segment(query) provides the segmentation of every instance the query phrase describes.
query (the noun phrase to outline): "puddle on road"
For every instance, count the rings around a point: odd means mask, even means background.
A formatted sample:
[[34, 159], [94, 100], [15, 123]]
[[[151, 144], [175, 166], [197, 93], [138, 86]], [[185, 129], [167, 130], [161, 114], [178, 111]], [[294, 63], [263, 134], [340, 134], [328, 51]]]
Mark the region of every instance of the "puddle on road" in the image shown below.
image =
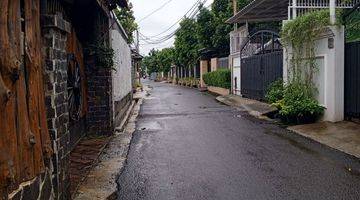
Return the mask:
[[136, 129], [142, 131], [149, 130], [159, 130], [163, 129], [160, 123], [156, 121], [147, 121], [149, 122], [144, 122], [140, 124], [139, 128]]
[[146, 97], [143, 99], [148, 100], [150, 100], [157, 99], [159, 98], [148, 96], [150, 97]]
[[264, 132], [265, 134], [270, 135], [276, 136], [282, 139], [287, 141], [290, 144], [300, 149], [301, 150], [311, 154], [314, 154], [318, 152], [315, 152], [315, 151], [308, 148], [297, 141], [291, 138], [287, 137], [283, 134], [271, 131], [272, 130], [266, 129]]

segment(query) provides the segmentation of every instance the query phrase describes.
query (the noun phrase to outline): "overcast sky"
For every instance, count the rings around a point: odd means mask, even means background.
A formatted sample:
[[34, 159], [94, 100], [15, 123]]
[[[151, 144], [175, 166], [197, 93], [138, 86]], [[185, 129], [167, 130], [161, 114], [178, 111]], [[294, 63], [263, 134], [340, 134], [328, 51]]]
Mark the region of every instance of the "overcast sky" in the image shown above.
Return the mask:
[[[130, 0], [133, 6], [135, 16], [140, 28], [140, 32], [146, 36], [153, 36], [158, 34], [164, 31], [170, 27], [184, 15], [194, 4], [198, 0], [173, 0], [167, 4], [160, 10], [146, 19], [140, 22], [138, 22], [139, 20], [148, 15], [170, 0]], [[146, 55], [150, 49], [154, 48], [159, 49], [166, 47], [173, 46], [174, 38], [163, 43], [154, 45], [144, 44], [144, 41], [140, 41], [140, 47], [140, 51], [142, 55]], [[179, 26], [177, 25], [164, 34], [160, 35], [162, 36], [166, 35], [170, 33], [176, 29]], [[208, 0], [205, 5], [206, 6], [213, 2], [213, 0]]]

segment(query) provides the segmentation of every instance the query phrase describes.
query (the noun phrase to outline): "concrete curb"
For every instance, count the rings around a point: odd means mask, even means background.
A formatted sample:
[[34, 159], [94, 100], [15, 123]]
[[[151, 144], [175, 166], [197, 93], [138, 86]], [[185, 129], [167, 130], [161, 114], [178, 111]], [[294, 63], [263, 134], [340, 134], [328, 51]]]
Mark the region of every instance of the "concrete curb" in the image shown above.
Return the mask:
[[342, 122], [335, 123], [327, 122], [319, 122], [311, 124], [298, 125], [294, 126], [287, 127], [288, 130], [293, 132], [304, 137], [317, 142], [338, 151], [342, 152], [355, 158], [360, 159], [360, 148], [358, 148], [360, 141], [360, 137], [357, 132], [360, 127], [360, 125], [356, 124], [352, 122], [347, 122]]
[[[360, 158], [360, 150], [357, 150], [358, 145], [354, 145], [350, 142], [345, 141], [347, 140], [352, 141], [360, 141], [356, 138], [350, 136], [353, 135], [357, 135], [353, 133], [349, 134], [351, 132], [356, 132], [353, 130], [358, 130], [354, 125], [347, 130], [343, 127], [339, 127], [337, 131], [333, 128], [322, 128], [326, 122], [318, 122], [318, 123], [293, 126], [289, 126], [285, 128], [293, 133], [316, 142], [317, 142], [330, 148], [344, 153], [355, 158]], [[259, 119], [268, 121], [273, 123], [277, 123], [277, 121], [268, 117], [263, 113], [256, 110], [256, 101], [251, 100], [248, 103], [246, 98], [243, 103], [235, 102], [231, 97], [225, 96], [220, 96], [216, 98], [216, 100], [226, 105], [233, 107], [242, 109], [246, 111], [251, 115]], [[333, 134], [340, 130], [344, 131], [348, 134], [335, 135]], [[331, 125], [334, 127], [340, 123], [335, 123]], [[331, 127], [329, 124], [327, 125]], [[328, 130], [328, 132], [325, 131]]]
[[136, 101], [134, 99], [129, 107], [129, 109], [128, 109], [124, 118], [118, 127], [115, 128], [115, 133], [117, 132], [121, 132], [123, 131], [125, 126], [129, 119], [135, 105]]
[[274, 120], [266, 116], [269, 113], [274, 111], [270, 111], [264, 112], [265, 111], [255, 109], [253, 105], [259, 104], [260, 105], [265, 105], [265, 103], [260, 102], [258, 103], [254, 100], [248, 100], [246, 99], [244, 103], [237, 103], [230, 100], [224, 96], [220, 96], [216, 97], [216, 100], [224, 104], [232, 107], [239, 108], [248, 112], [250, 115], [255, 117], [261, 119], [269, 121], [274, 121]]

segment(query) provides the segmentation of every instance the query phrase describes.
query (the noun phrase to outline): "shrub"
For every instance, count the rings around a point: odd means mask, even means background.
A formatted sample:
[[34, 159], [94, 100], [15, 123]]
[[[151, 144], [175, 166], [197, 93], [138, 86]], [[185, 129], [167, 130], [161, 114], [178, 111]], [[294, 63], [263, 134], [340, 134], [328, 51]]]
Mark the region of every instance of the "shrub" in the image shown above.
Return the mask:
[[266, 97], [265, 97], [267, 102], [271, 103], [275, 103], [282, 99], [283, 99], [284, 95], [284, 91], [283, 80], [281, 79], [278, 80], [272, 83], [269, 87], [267, 91]]
[[95, 60], [97, 66], [100, 66], [106, 68], [110, 68], [115, 70], [114, 65], [114, 50], [110, 47], [99, 42], [94, 43], [96, 44], [91, 44], [87, 50], [89, 54], [90, 55], [94, 56]]
[[219, 69], [219, 70], [212, 72], [207, 73], [203, 75], [203, 79], [206, 85], [207, 84], [209, 86], [219, 87], [229, 89], [231, 88], [231, 71], [227, 69]]
[[279, 113], [283, 121], [290, 123], [296, 123], [298, 124], [315, 122], [324, 112], [324, 107], [319, 104], [317, 100], [313, 97], [312, 93], [307, 85], [299, 83], [292, 83], [286, 86], [283, 99], [278, 101], [274, 105], [280, 109]]

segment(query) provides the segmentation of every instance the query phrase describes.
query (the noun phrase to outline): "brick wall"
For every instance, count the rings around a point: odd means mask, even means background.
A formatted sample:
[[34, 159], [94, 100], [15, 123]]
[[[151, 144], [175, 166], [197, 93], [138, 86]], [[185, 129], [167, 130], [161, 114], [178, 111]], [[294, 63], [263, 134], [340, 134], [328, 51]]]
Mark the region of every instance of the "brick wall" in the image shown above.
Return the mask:
[[45, 80], [45, 92], [47, 112], [49, 130], [52, 142], [54, 153], [52, 160], [53, 167], [52, 176], [52, 181], [56, 199], [69, 199], [69, 188], [70, 184], [68, 171], [69, 165], [70, 138], [69, 129], [69, 119], [67, 99], [67, 64], [66, 43], [67, 35], [70, 31], [70, 24], [63, 19], [61, 14], [51, 15], [42, 16], [42, 27], [44, 42], [45, 70], [44, 74]]
[[112, 115], [112, 98], [111, 100], [112, 92], [112, 75], [111, 71], [112, 69], [99, 66], [95, 66], [94, 64], [86, 68], [86, 72], [88, 88], [88, 111], [87, 118], [88, 132], [89, 134], [104, 135], [111, 135], [113, 130]]

